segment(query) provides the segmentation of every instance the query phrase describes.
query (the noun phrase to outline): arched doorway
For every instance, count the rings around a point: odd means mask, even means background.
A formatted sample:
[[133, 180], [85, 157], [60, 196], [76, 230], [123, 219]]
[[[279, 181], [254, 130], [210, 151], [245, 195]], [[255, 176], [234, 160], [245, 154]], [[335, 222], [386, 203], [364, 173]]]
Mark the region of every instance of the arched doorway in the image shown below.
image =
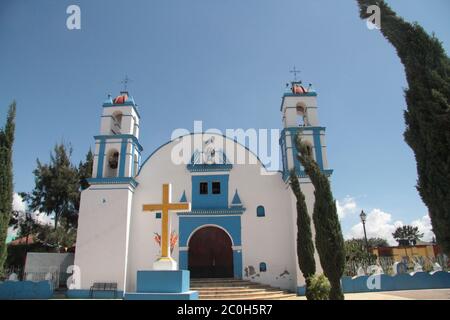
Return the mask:
[[233, 277], [233, 259], [232, 242], [228, 234], [220, 228], [208, 226], [197, 230], [192, 236], [188, 244], [189, 248], [188, 255], [188, 267], [191, 273], [191, 277], [196, 278], [220, 278]]

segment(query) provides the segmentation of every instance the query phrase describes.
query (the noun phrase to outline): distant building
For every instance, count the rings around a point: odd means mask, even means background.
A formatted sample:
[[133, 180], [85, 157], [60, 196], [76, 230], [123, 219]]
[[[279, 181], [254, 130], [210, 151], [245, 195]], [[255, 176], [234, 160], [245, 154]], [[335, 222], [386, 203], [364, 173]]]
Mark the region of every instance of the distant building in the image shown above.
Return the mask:
[[415, 245], [411, 246], [400, 246], [380, 247], [372, 248], [372, 253], [379, 257], [392, 257], [396, 261], [401, 261], [405, 257], [411, 258], [420, 256], [430, 258], [434, 258], [438, 255], [443, 253], [440, 248], [437, 244], [430, 242], [426, 242], [418, 241]]

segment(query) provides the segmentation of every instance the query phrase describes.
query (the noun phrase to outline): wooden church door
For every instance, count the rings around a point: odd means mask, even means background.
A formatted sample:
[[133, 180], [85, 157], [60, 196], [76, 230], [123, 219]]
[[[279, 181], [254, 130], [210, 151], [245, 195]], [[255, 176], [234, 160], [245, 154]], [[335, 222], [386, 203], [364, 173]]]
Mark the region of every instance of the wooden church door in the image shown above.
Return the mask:
[[188, 262], [188, 267], [191, 273], [191, 278], [222, 278], [233, 277], [233, 258], [232, 243], [230, 238], [226, 232], [219, 228], [215, 227], [207, 227], [197, 230], [189, 241]]

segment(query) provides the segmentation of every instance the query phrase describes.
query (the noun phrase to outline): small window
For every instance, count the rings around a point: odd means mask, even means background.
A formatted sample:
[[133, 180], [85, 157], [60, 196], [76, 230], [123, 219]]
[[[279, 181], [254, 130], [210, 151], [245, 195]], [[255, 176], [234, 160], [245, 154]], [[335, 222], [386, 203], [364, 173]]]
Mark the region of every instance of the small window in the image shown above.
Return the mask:
[[221, 190], [220, 192], [220, 182], [212, 182], [212, 194], [220, 194]]
[[257, 217], [264, 217], [265, 215], [265, 210], [264, 206], [258, 206], [257, 209]]
[[156, 219], [161, 219], [161, 212], [157, 212], [156, 215]]
[[208, 183], [206, 182], [200, 182], [200, 194], [208, 194]]
[[267, 266], [265, 262], [261, 262], [260, 265], [260, 272], [266, 272], [267, 270]]

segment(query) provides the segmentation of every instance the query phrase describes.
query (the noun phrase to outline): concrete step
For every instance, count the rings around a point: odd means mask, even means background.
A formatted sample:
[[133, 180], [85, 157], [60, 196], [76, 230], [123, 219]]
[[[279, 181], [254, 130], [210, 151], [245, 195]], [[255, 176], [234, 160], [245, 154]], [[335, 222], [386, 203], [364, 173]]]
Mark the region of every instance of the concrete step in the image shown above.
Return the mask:
[[213, 294], [218, 293], [222, 294], [231, 293], [229, 294], [236, 293], [249, 293], [266, 292], [272, 288], [252, 288], [238, 287], [236, 288], [202, 288], [198, 289], [192, 288], [191, 289], [199, 292], [199, 294]]
[[296, 294], [289, 293], [281, 289], [262, 284], [252, 282], [245, 280], [224, 278], [213, 279], [191, 279], [191, 290], [195, 290], [199, 292], [199, 299], [204, 300], [249, 300], [292, 299], [296, 297]]
[[199, 293], [199, 298], [214, 298], [223, 299], [236, 297], [241, 298], [263, 298], [267, 296], [277, 295], [286, 293], [283, 291], [266, 291], [262, 292], [256, 292], [244, 293], [240, 292], [232, 293], [211, 293], [205, 294]]
[[261, 289], [267, 288], [271, 288], [271, 287], [267, 285], [255, 284], [242, 284], [224, 285], [214, 284], [206, 285], [208, 284], [200, 285], [195, 284], [190, 286], [191, 288], [195, 288], [199, 290], [206, 289], [229, 289], [233, 290], [240, 289], [254, 289], [263, 288]]
[[231, 297], [220, 298], [216, 297], [204, 297], [206, 298], [199, 297], [199, 299], [204, 300], [283, 300], [287, 300], [295, 298], [297, 296], [294, 294], [272, 294], [274, 295], [258, 296], [257, 297], [251, 296]]

